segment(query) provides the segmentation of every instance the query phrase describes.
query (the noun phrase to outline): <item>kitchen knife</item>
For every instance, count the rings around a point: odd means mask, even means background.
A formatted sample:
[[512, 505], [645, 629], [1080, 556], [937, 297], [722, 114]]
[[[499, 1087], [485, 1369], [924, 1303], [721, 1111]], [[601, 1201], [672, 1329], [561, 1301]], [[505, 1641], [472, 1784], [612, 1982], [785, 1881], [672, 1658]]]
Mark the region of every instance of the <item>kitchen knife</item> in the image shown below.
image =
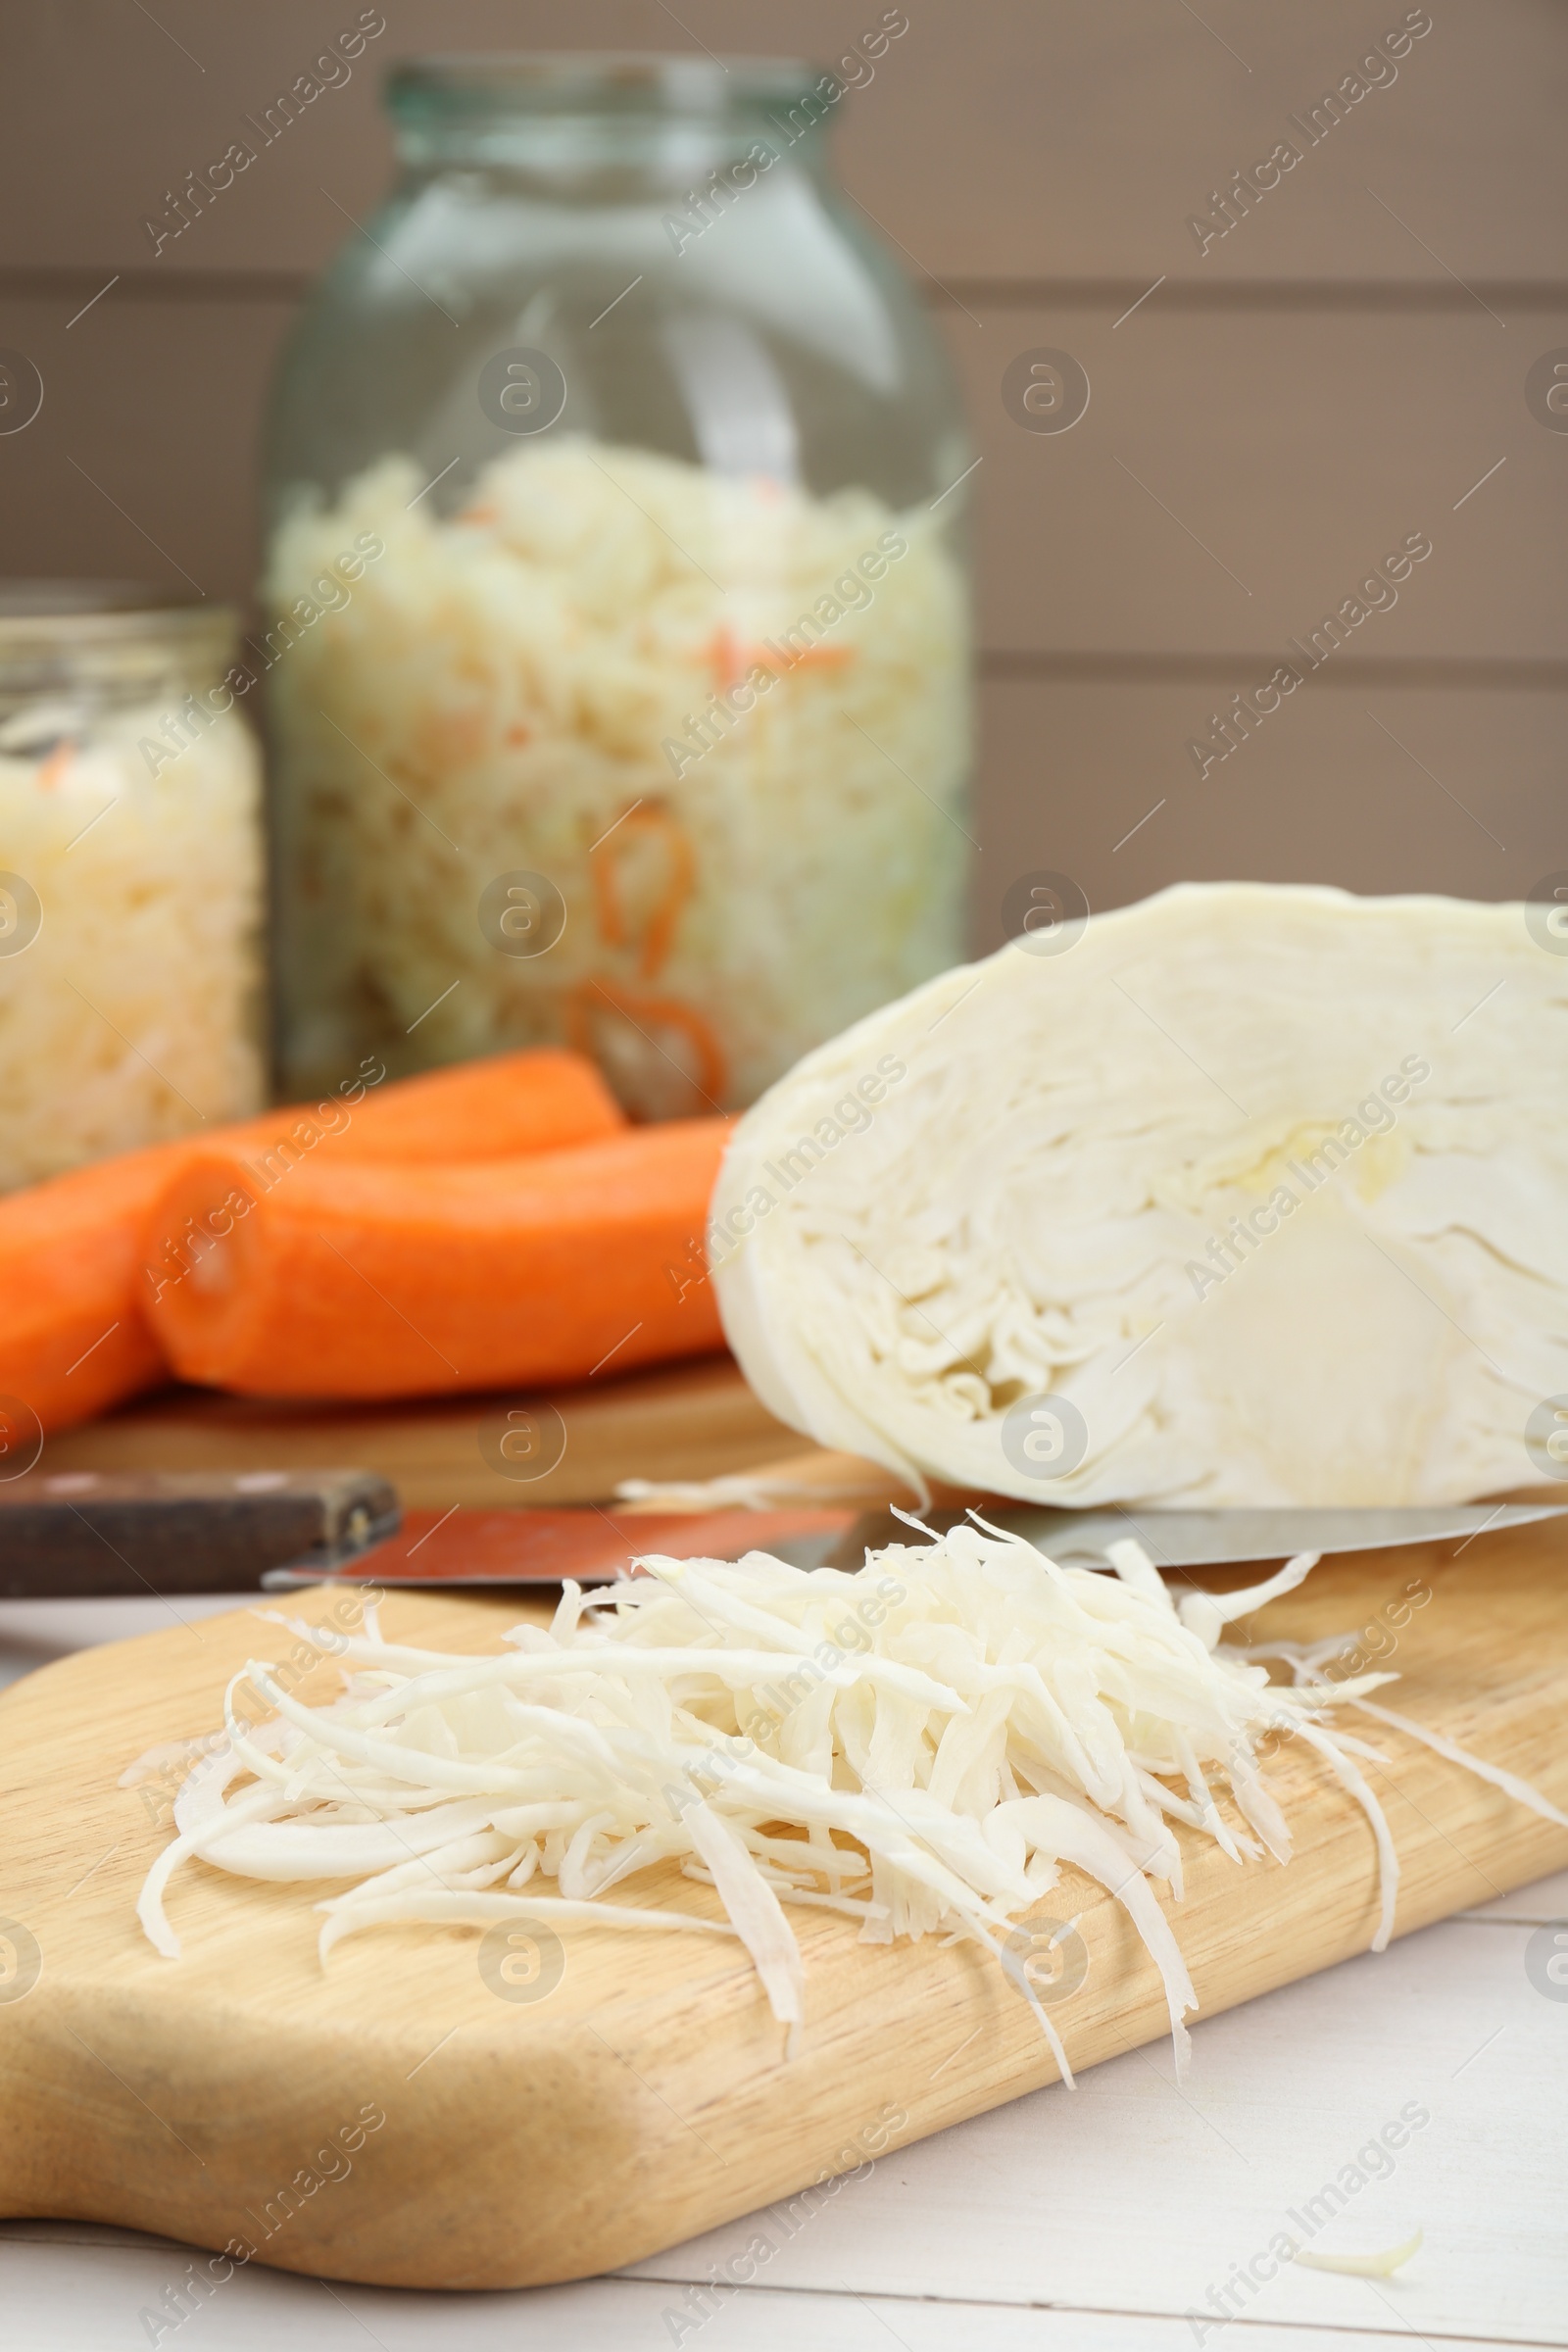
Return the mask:
[[224, 1473], [31, 1473], [0, 1485], [0, 1597], [50, 1597], [256, 1591], [267, 1571], [297, 1563], [309, 1582], [393, 1533], [401, 1522], [397, 1494], [384, 1479], [359, 1470], [252, 1470]]
[[[1160, 1567], [1193, 1567], [1283, 1559], [1306, 1551], [1330, 1554], [1474, 1537], [1562, 1514], [1568, 1504], [1534, 1504], [1301, 1508], [1145, 1509], [1136, 1504], [1078, 1510], [1007, 1503], [980, 1509], [980, 1516], [1038, 1545], [1060, 1565], [1107, 1566], [1103, 1545], [1118, 1539], [1136, 1538]], [[907, 1524], [888, 1510], [860, 1515], [832, 1554], [830, 1565], [858, 1568], [865, 1548], [919, 1540]], [[919, 1515], [925, 1525], [943, 1532], [964, 1521], [963, 1511], [946, 1509]]]

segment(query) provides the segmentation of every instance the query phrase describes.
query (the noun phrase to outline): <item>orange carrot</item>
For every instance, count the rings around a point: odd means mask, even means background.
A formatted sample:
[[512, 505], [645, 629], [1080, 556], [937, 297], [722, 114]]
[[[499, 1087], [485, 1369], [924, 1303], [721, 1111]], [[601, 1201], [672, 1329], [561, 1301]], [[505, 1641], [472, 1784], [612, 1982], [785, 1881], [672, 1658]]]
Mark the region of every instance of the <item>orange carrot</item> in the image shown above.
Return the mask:
[[323, 1102], [272, 1110], [203, 1137], [151, 1146], [41, 1183], [0, 1200], [0, 1477], [21, 1466], [38, 1432], [67, 1427], [157, 1383], [167, 1368], [142, 1311], [161, 1278], [157, 1262], [145, 1273], [142, 1244], [152, 1210], [189, 1158], [217, 1145], [241, 1154], [265, 1183], [319, 1157], [336, 1161], [481, 1159], [577, 1144], [619, 1131], [625, 1122], [591, 1062], [553, 1048], [495, 1056], [380, 1087], [359, 1074]]
[[348, 1166], [316, 1159], [264, 1191], [236, 1153], [205, 1152], [176, 1177], [149, 1223], [150, 1234], [185, 1233], [188, 1272], [164, 1284], [151, 1318], [169, 1361], [182, 1377], [256, 1395], [292, 1397], [371, 1397], [569, 1381], [722, 1346], [711, 1285], [697, 1275], [708, 1201], [731, 1122], [716, 1118], [669, 1123], [529, 1158], [466, 1166]]
[[[514, 1156], [582, 1143], [617, 1132], [627, 1123], [593, 1063], [575, 1052], [540, 1047], [455, 1064], [380, 1087], [358, 1077], [321, 1102], [270, 1112], [247, 1124], [248, 1131], [270, 1142], [275, 1135], [291, 1161], [321, 1149], [329, 1159], [458, 1162]], [[190, 1139], [200, 1149], [213, 1142], [242, 1146], [246, 1139], [234, 1132]]]
[[141, 1226], [179, 1164], [183, 1146], [162, 1144], [52, 1179], [0, 1201], [0, 1389], [7, 1393], [0, 1402], [0, 1475], [30, 1467], [39, 1431], [67, 1427], [155, 1384], [163, 1375], [162, 1354], [143, 1318], [137, 1297], [138, 1243]]

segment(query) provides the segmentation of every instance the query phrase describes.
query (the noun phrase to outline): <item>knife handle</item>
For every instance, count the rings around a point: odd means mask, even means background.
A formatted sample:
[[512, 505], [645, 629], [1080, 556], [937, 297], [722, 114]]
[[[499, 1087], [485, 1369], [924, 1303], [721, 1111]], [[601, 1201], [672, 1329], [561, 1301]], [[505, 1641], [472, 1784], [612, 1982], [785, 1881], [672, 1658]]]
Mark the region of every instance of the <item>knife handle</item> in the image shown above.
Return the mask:
[[0, 1598], [225, 1592], [259, 1589], [266, 1572], [282, 1567], [328, 1571], [396, 1532], [402, 1518], [396, 1491], [384, 1478], [360, 1470], [30, 1474], [0, 1485]]

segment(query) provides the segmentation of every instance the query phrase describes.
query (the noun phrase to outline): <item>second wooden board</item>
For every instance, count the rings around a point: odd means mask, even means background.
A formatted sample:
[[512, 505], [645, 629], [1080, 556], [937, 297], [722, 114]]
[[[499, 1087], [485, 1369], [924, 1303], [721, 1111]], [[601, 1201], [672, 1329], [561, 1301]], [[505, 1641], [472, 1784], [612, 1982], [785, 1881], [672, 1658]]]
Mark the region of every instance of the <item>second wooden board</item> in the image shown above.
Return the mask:
[[[40, 1466], [45, 1472], [359, 1467], [390, 1478], [409, 1509], [501, 1509], [605, 1500], [622, 1478], [704, 1479], [743, 1470], [799, 1450], [805, 1442], [766, 1412], [727, 1355], [538, 1395], [482, 1396], [366, 1405], [276, 1403], [190, 1389], [162, 1391], [103, 1419], [49, 1436]], [[498, 1466], [497, 1449], [515, 1410], [557, 1415], [561, 1449], [536, 1476], [511, 1476]]]

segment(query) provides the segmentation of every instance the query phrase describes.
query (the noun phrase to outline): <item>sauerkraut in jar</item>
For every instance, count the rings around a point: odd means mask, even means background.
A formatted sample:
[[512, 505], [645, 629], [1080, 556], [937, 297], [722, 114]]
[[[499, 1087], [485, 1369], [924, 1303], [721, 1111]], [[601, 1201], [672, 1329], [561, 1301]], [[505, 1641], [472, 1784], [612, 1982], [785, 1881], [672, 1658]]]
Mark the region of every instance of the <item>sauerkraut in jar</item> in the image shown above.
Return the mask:
[[[748, 1103], [808, 1048], [956, 958], [961, 949], [969, 728], [967, 601], [957, 534], [967, 453], [932, 331], [899, 271], [836, 200], [821, 166], [821, 122], [854, 93], [795, 69], [668, 60], [472, 60], [402, 69], [393, 88], [406, 172], [386, 216], [337, 266], [302, 330], [278, 398], [267, 599], [279, 651], [271, 683], [277, 748], [280, 1040], [287, 1086], [307, 1092], [370, 1050], [398, 1073], [520, 1043], [568, 1042], [594, 1054], [632, 1112], [654, 1117]], [[364, 556], [350, 595], [328, 594], [348, 549]]]
[[251, 1113], [265, 1098], [259, 1039], [262, 867], [259, 760], [254, 738], [234, 708], [238, 670], [224, 671], [236, 633], [233, 615], [212, 607], [165, 607], [148, 592], [118, 584], [18, 582], [0, 585], [0, 1190], [11, 1190], [116, 1152]]

